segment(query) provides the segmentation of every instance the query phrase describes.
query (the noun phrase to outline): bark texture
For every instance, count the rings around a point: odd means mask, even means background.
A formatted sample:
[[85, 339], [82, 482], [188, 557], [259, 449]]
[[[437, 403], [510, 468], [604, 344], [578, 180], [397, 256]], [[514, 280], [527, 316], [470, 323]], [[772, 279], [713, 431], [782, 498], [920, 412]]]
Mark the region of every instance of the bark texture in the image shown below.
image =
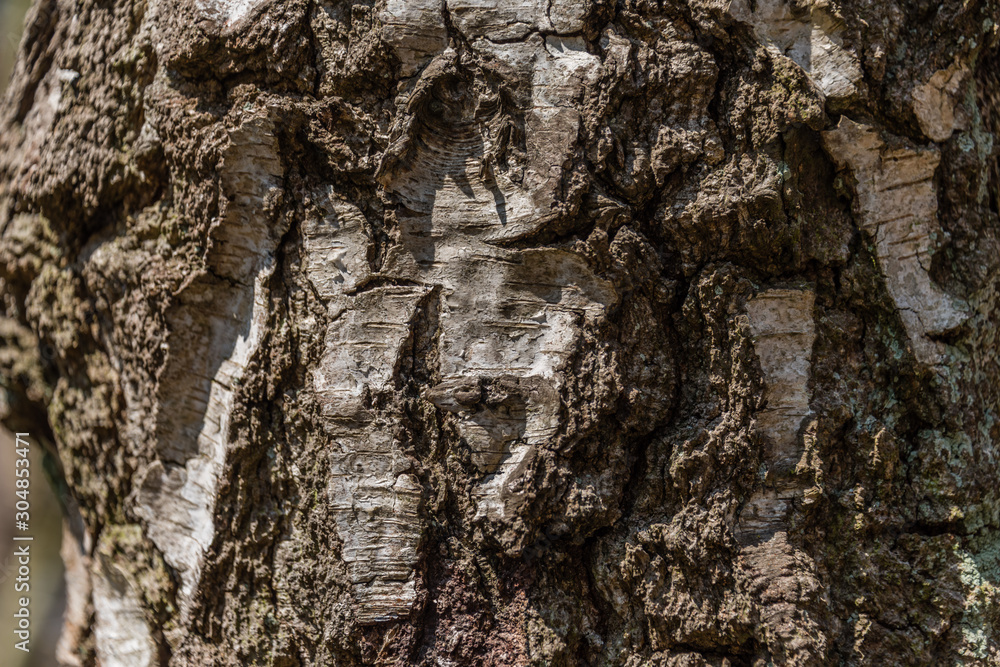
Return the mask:
[[47, 442], [67, 511], [65, 555], [71, 592], [59, 659], [76, 666], [229, 665], [655, 665], [1000, 664], [1000, 321], [999, 8], [996, 0], [516, 0], [36, 0], [0, 120], [0, 376], [3, 422]]

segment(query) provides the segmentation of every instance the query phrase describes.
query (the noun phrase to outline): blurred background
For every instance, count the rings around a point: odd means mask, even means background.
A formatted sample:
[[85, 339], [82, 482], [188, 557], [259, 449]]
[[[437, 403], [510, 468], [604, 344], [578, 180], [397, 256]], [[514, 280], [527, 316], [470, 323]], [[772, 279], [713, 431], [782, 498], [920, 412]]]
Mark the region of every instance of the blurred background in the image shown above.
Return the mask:
[[[52, 667], [56, 665], [55, 652], [64, 604], [65, 592], [62, 564], [59, 554], [61, 538], [61, 512], [59, 504], [43, 471], [41, 451], [33, 449], [31, 466], [32, 473], [30, 486], [32, 551], [31, 574], [31, 601], [32, 629], [31, 652], [26, 654], [14, 648], [12, 619], [18, 595], [14, 590], [17, 565], [11, 558], [14, 529], [14, 473], [16, 456], [13, 436], [0, 426], [0, 664], [4, 667]], [[6, 90], [22, 34], [24, 17], [30, 3], [26, 0], [0, 0], [0, 96]], [[29, 439], [34, 448], [38, 441]]]
[[14, 474], [16, 457], [13, 435], [0, 427], [0, 664], [4, 667], [52, 667], [56, 666], [55, 649], [61, 627], [65, 595], [64, 573], [60, 553], [62, 526], [61, 509], [44, 472], [41, 453], [34, 438], [29, 438], [32, 447], [29, 497], [30, 505], [30, 530], [26, 533], [35, 539], [31, 542], [30, 605], [32, 635], [29, 654], [16, 649], [12, 623], [18, 597], [24, 595], [14, 590], [18, 564], [12, 553], [14, 531], [15, 497]]
[[0, 0], [0, 35], [2, 39], [0, 45], [0, 89], [6, 89], [10, 73], [21, 37], [24, 17], [27, 9], [30, 4], [29, 0]]

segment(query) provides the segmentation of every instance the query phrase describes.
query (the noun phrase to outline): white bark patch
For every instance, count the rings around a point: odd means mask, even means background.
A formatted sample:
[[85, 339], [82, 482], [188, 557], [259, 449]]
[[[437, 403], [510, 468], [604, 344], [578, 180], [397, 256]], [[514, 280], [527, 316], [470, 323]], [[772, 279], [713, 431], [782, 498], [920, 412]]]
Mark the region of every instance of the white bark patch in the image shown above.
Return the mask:
[[798, 64], [827, 98], [847, 98], [854, 94], [863, 77], [857, 57], [845, 48], [842, 40], [843, 24], [818, 1], [805, 9], [795, 9], [784, 0], [757, 0], [755, 9], [751, 10], [748, 0], [733, 0], [729, 11], [736, 19], [752, 25], [756, 34], [768, 48]]
[[408, 613], [415, 599], [414, 569], [417, 563], [417, 549], [423, 527], [420, 515], [421, 486], [408, 471], [411, 465], [394, 439], [392, 424], [376, 420], [365, 405], [370, 394], [392, 390], [399, 359], [409, 334], [409, 324], [419, 304], [428, 292], [426, 288], [386, 287], [369, 290], [349, 300], [328, 327], [325, 336], [326, 351], [318, 369], [313, 374], [313, 388], [321, 402], [331, 436], [331, 473], [328, 491], [358, 605], [358, 619], [363, 623], [389, 620]]
[[389, 431], [345, 429], [332, 443], [332, 468], [328, 491], [343, 546], [342, 556], [348, 567], [356, 601], [358, 622], [367, 623], [389, 620], [408, 614], [416, 598], [414, 569], [418, 559], [417, 549], [423, 529], [420, 507], [422, 488], [414, 476], [407, 472], [411, 465]]
[[956, 113], [956, 104], [961, 85], [969, 73], [965, 65], [956, 63], [944, 70], [939, 70], [925, 83], [915, 88], [913, 92], [913, 109], [924, 135], [936, 142], [943, 142], [950, 138], [954, 130], [962, 125], [961, 120]]
[[368, 243], [360, 210], [327, 193], [319, 200], [319, 217], [308, 217], [303, 226], [303, 263], [307, 277], [327, 306], [330, 320], [324, 336], [325, 351], [318, 368], [313, 371], [311, 384], [320, 401], [331, 439], [331, 471], [328, 493], [353, 586], [359, 623], [387, 621], [408, 614], [416, 597], [414, 569], [423, 526], [420, 514], [421, 487], [409, 471], [411, 464], [393, 438], [392, 423], [385, 423], [365, 406], [372, 393], [392, 391], [398, 365], [416, 310], [430, 288], [377, 287], [356, 295], [348, 294], [371, 274], [364, 254]]
[[[815, 294], [812, 289], [770, 289], [747, 301], [746, 309], [755, 348], [764, 376], [766, 387], [766, 408], [757, 416], [757, 427], [767, 438], [770, 448], [765, 459], [769, 468], [785, 472], [793, 471], [803, 455], [800, 432], [805, 421], [811, 415], [809, 385], [812, 350], [816, 335], [813, 313]], [[763, 535], [774, 532], [785, 524], [791, 501], [802, 496], [802, 487], [793, 483], [760, 490], [751, 497], [741, 515], [739, 530], [746, 535]]]
[[472, 448], [474, 461], [487, 474], [472, 492], [477, 505], [477, 517], [500, 520], [513, 518], [514, 509], [509, 506], [518, 498], [517, 485], [521, 474], [535, 451], [555, 437], [558, 431], [560, 403], [557, 383], [538, 382], [535, 386], [525, 382], [523, 392], [527, 397], [524, 408], [507, 413], [465, 416], [460, 422], [460, 431]]
[[[755, 350], [764, 376], [766, 406], [757, 418], [757, 426], [769, 442], [764, 462], [768, 469], [764, 487], [753, 494], [742, 510], [735, 531], [742, 545], [741, 563], [752, 598], [760, 605], [760, 622], [766, 629], [769, 644], [783, 645], [786, 657], [808, 649], [802, 644], [799, 633], [806, 632], [815, 637], [823, 637], [822, 627], [812, 615], [811, 608], [822, 589], [812, 557], [788, 542], [789, 516], [797, 502], [810, 501], [809, 494], [797, 470], [806, 451], [803, 438], [811, 420], [809, 384], [813, 346], [816, 338], [814, 313], [815, 293], [812, 289], [791, 289], [775, 288], [760, 293], [746, 303], [746, 311]], [[803, 664], [815, 662], [801, 657], [796, 659]], [[796, 591], [793, 598], [787, 597], [790, 590]]]
[[434, 56], [445, 50], [448, 38], [444, 15], [445, 9], [460, 32], [469, 39], [483, 38], [495, 42], [512, 42], [525, 40], [532, 33], [551, 33], [569, 35], [581, 32], [587, 17], [592, 10], [592, 2], [571, 0], [519, 0], [515, 2], [500, 2], [494, 0], [389, 0], [380, 17], [383, 24], [382, 37], [395, 51], [402, 64], [402, 75], [412, 76]]
[[812, 349], [815, 338], [813, 311], [815, 295], [811, 289], [770, 289], [749, 300], [746, 307], [755, 348], [765, 377], [767, 406], [758, 418], [758, 426], [775, 446], [775, 462], [794, 465], [799, 458], [798, 431], [803, 420], [810, 412], [808, 386]]
[[473, 126], [445, 127], [420, 135], [421, 148], [410, 168], [386, 186], [403, 200], [411, 214], [400, 218], [400, 245], [393, 248], [386, 259], [386, 273], [444, 287], [440, 317], [441, 372], [445, 382], [503, 376], [537, 380], [519, 405], [500, 412], [479, 411], [460, 417], [460, 428], [487, 477], [476, 492], [481, 516], [506, 518], [506, 495], [532, 450], [552, 438], [558, 429], [560, 371], [576, 346], [581, 325], [603, 315], [604, 307], [615, 299], [612, 289], [592, 275], [582, 260], [573, 255], [554, 250], [510, 251], [494, 246], [496, 242], [521, 237], [543, 225], [561, 190], [562, 171], [576, 142], [580, 116], [574, 105], [597, 62], [578, 39], [532, 39], [523, 44], [477, 45], [522, 70], [525, 62], [532, 66], [532, 103], [525, 123], [528, 163], [519, 184], [498, 169], [482, 170], [484, 146], [479, 129]]
[[[534, 37], [522, 43], [496, 45], [481, 39], [475, 47], [509, 66], [512, 72], [530, 72], [531, 104], [525, 114], [525, 135], [527, 162], [522, 169], [504, 170], [488, 161], [493, 139], [483, 128], [489, 121], [484, 118], [482, 127], [469, 123], [454, 128], [427, 118], [418, 139], [421, 148], [409, 169], [397, 175], [387, 185], [406, 202], [409, 209], [420, 214], [406, 226], [413, 231], [412, 247], [423, 255], [434, 254], [435, 237], [426, 235], [427, 228], [457, 228], [456, 221], [464, 221], [460, 232], [495, 241], [513, 240], [536, 231], [549, 220], [562, 192], [563, 169], [579, 136], [580, 114], [576, 108], [585, 88], [597, 79], [600, 64], [598, 58], [588, 52], [581, 38]], [[425, 261], [423, 257], [413, 257], [415, 262]]]
[[929, 274], [935, 237], [942, 233], [937, 218], [937, 199], [933, 176], [941, 156], [936, 148], [888, 148], [875, 129], [843, 117], [838, 127], [823, 134], [824, 146], [839, 166], [849, 168], [855, 176], [856, 203], [864, 230], [875, 236], [877, 252], [888, 291], [898, 309], [917, 359], [924, 364], [937, 365], [943, 351], [943, 344], [930, 338], [954, 329], [968, 318], [968, 310], [965, 304], [944, 292], [933, 283]]
[[[311, 388], [319, 399], [330, 438], [332, 471], [329, 495], [354, 589], [356, 613], [363, 624], [406, 616], [415, 600], [415, 567], [424, 522], [420, 515], [421, 489], [396, 439], [394, 418], [372, 408], [372, 396], [395, 391], [399, 364], [420, 312], [433, 310], [442, 384], [427, 391], [427, 399], [456, 414], [461, 433], [472, 450], [473, 463], [483, 476], [473, 493], [481, 517], [508, 519], [516, 504], [518, 473], [559, 430], [561, 372], [580, 341], [580, 327], [601, 317], [617, 296], [607, 284], [593, 276], [583, 260], [562, 250], [519, 251], [496, 246], [529, 235], [550, 221], [562, 194], [564, 170], [571, 160], [580, 127], [579, 103], [585, 87], [598, 75], [599, 61], [580, 38], [531, 36], [519, 44], [476, 39], [474, 46], [518, 79], [508, 84], [531, 91], [530, 106], [525, 107], [526, 164], [505, 167], [490, 161], [497, 137], [488, 129], [503, 125], [462, 107], [465, 92], [445, 88], [436, 103], [456, 106], [423, 115], [407, 129], [413, 154], [382, 180], [402, 205], [397, 208], [397, 227], [378, 279], [408, 286], [380, 286], [353, 293], [369, 277], [359, 259], [363, 236], [360, 214], [339, 203], [325, 220], [309, 220], [303, 227], [303, 264], [310, 280], [329, 309], [321, 364], [311, 374]], [[520, 39], [541, 28], [551, 31], [549, 1], [523, 3], [448, 1], [448, 10], [457, 27], [471, 38]], [[389, 2], [384, 34], [410, 69], [417, 69], [438, 48], [438, 17], [430, 4]], [[445, 77], [453, 54], [441, 53], [442, 68], [431, 62], [406, 94], [452, 85]], [[473, 396], [482, 382], [504, 381], [510, 395], [499, 404], [463, 406], [456, 396]], [[570, 3], [552, 3], [562, 29], [581, 29], [585, 10]], [[409, 97], [397, 99], [401, 113], [410, 113]]]
[[326, 350], [319, 368], [313, 373], [313, 385], [323, 405], [324, 414], [334, 419], [353, 420], [366, 418], [365, 396], [372, 391], [392, 390], [397, 365], [403, 345], [409, 334], [409, 324], [420, 301], [427, 292], [427, 288], [385, 287], [364, 292], [352, 299], [350, 305], [329, 324], [325, 336]]
[[561, 194], [564, 165], [569, 162], [580, 128], [579, 99], [600, 65], [580, 38], [533, 37], [520, 44], [496, 44], [480, 39], [475, 46], [509, 66], [511, 71], [531, 71], [531, 108], [526, 111], [525, 128], [528, 162], [517, 177], [496, 167], [483, 169], [489, 135], [474, 124], [429, 126], [419, 138], [420, 148], [409, 170], [397, 175], [386, 187], [404, 202], [410, 214], [400, 218], [400, 244], [387, 256], [385, 272], [444, 288], [440, 317], [441, 372], [445, 384], [471, 379], [517, 378], [519, 398], [500, 408], [463, 411], [458, 418], [461, 432], [473, 451], [473, 461], [487, 475], [475, 492], [481, 517], [508, 518], [508, 500], [515, 495], [516, 479], [534, 449], [549, 441], [558, 430], [560, 372], [579, 340], [580, 326], [602, 316], [605, 307], [615, 299], [612, 289], [592, 275], [583, 261], [571, 254], [553, 250], [508, 251], [493, 244], [522, 237], [545, 225]]
[[[809, 386], [813, 345], [816, 337], [814, 315], [815, 292], [811, 289], [776, 289], [763, 291], [746, 303], [746, 311], [755, 349], [764, 375], [766, 406], [757, 419], [757, 425], [770, 445], [764, 458], [768, 471], [767, 486], [754, 494], [743, 509], [736, 527], [736, 536], [743, 545], [740, 560], [751, 596], [759, 605], [759, 618], [770, 644], [783, 645], [786, 657], [807, 652], [810, 647], [801, 643], [801, 632], [822, 638], [822, 627], [811, 613], [822, 589], [814, 563], [808, 554], [790, 544], [788, 538], [789, 515], [795, 501], [809, 501], [809, 493], [803, 498], [804, 484], [794, 474], [805, 452], [803, 436], [811, 416]], [[815, 662], [801, 655], [793, 659], [803, 664]], [[796, 591], [791, 599], [787, 593]]]
[[383, 24], [382, 39], [393, 47], [402, 64], [401, 71], [402, 76], [410, 76], [414, 74], [434, 56], [444, 50], [447, 45], [447, 29], [444, 19], [444, 0], [389, 0], [380, 18]]
[[325, 193], [319, 203], [322, 217], [308, 216], [303, 225], [303, 267], [308, 277], [321, 299], [328, 302], [334, 301], [346, 291], [354, 290], [362, 282], [369, 277], [371, 272], [366, 256], [369, 241], [364, 231], [365, 218], [358, 208], [336, 197], [331, 193]]
[[484, 37], [494, 42], [503, 41], [523, 40], [531, 33], [540, 29], [552, 30], [547, 15], [548, 0], [515, 0], [511, 2], [503, 3], [496, 0], [446, 0], [449, 13], [452, 17], [456, 27], [467, 37]]
[[[140, 491], [138, 514], [147, 521], [150, 538], [162, 552], [165, 560], [180, 574], [182, 609], [185, 613], [200, 577], [202, 560], [214, 537], [214, 512], [218, 485], [228, 449], [229, 418], [234, 405], [234, 394], [249, 358], [258, 348], [267, 316], [267, 296], [263, 284], [270, 275], [270, 266], [248, 293], [229, 295], [233, 300], [223, 301], [213, 298], [192, 314], [196, 318], [215, 318], [210, 327], [195, 330], [207, 336], [204, 362], [184, 366], [192, 373], [228, 352], [229, 356], [221, 360], [214, 375], [194, 375], [207, 380], [207, 390], [195, 391], [177, 405], [160, 405], [185, 411], [166, 415], [174, 427], [171, 431], [183, 439], [190, 438], [193, 430], [198, 429], [193, 438], [198, 452], [181, 465], [172, 462], [177, 442], [163, 441], [170, 450], [160, 453], [170, 458], [151, 464]], [[246, 300], [253, 300], [248, 310]]]
[[[23, 150], [24, 160], [29, 163], [39, 160], [39, 155], [45, 151], [54, 127], [64, 108], [63, 92], [64, 86], [71, 86], [79, 75], [71, 70], [51, 68], [44, 74], [34, 92], [34, 98], [30, 108], [23, 121], [24, 146]], [[72, 97], [66, 100], [68, 104], [72, 102]]]
[[440, 337], [442, 386], [460, 390], [469, 379], [518, 378], [511, 402], [500, 407], [463, 410], [443, 391], [433, 402], [458, 414], [460, 432], [472, 450], [473, 462], [486, 476], [474, 492], [481, 516], [497, 519], [508, 518], [508, 492], [534, 449], [552, 440], [559, 428], [561, 371], [579, 342], [581, 327], [598, 319], [615, 297], [611, 289], [593, 276], [580, 258], [556, 250], [506, 251], [470, 238], [442, 235], [442, 245], [437, 248], [455, 259], [449, 263], [425, 267], [420, 277], [444, 287], [444, 298], [440, 314]]
[[198, 7], [204, 13], [219, 21], [226, 27], [230, 27], [242, 21], [251, 15], [254, 11], [267, 4], [270, 0], [200, 0]]
[[178, 296], [178, 304], [170, 319], [169, 356], [160, 380], [157, 422], [160, 460], [153, 463], [146, 472], [139, 491], [138, 513], [147, 523], [149, 536], [181, 578], [181, 613], [185, 619], [200, 576], [203, 556], [214, 538], [214, 512], [219, 481], [229, 446], [229, 428], [236, 392], [247, 362], [259, 347], [268, 315], [267, 281], [273, 269], [273, 253], [277, 245], [265, 209], [265, 197], [271, 189], [279, 186], [283, 172], [272, 122], [263, 115], [248, 120], [230, 133], [231, 143], [224, 153], [221, 182], [226, 203], [223, 215], [210, 232], [212, 246], [207, 259], [214, 276], [196, 277]]
[[615, 298], [612, 288], [593, 276], [582, 260], [570, 254], [552, 250], [508, 251], [493, 244], [519, 238], [545, 225], [562, 192], [563, 172], [578, 138], [580, 114], [576, 107], [585, 88], [598, 73], [599, 59], [588, 53], [581, 38], [533, 37], [519, 44], [494, 44], [486, 40], [476, 41], [476, 48], [509, 65], [511, 72], [531, 72], [531, 107], [525, 112], [527, 166], [516, 176], [494, 166], [483, 169], [491, 138], [472, 122], [451, 125], [426, 123], [411, 168], [397, 175], [385, 186], [405, 203], [409, 214], [400, 218], [400, 243], [387, 256], [385, 273], [444, 288], [439, 321], [442, 376], [445, 384], [471, 379], [517, 378], [519, 397], [501, 408], [469, 410], [459, 415], [460, 431], [473, 450], [473, 461], [487, 475], [475, 492], [481, 517], [507, 519], [518, 476], [536, 448], [551, 440], [558, 430], [560, 371], [577, 345], [582, 324], [594, 321]]
[[501, 2], [497, 0], [446, 0], [448, 10], [458, 29], [468, 38], [484, 38], [496, 42], [507, 42], [524, 39], [531, 33], [554, 33], [566, 35], [583, 31], [585, 20], [592, 10], [592, 2], [588, 0], [516, 0], [509, 2]]
[[108, 557], [100, 555], [96, 558], [97, 566], [92, 573], [95, 622], [93, 627], [97, 656], [101, 667], [151, 667], [158, 664], [156, 646], [145, 618], [137, 584], [131, 576]]
[[210, 232], [212, 247], [207, 260], [216, 274], [249, 288], [266, 271], [270, 270], [277, 241], [272, 232], [272, 223], [266, 212], [268, 194], [281, 191], [284, 171], [272, 120], [265, 112], [249, 117], [229, 133], [229, 145], [223, 153], [221, 185], [225, 202], [223, 217], [214, 224]]
[[589, 0], [548, 0], [548, 18], [555, 32], [564, 35], [581, 32], [584, 28], [584, 24], [593, 9], [593, 2]]

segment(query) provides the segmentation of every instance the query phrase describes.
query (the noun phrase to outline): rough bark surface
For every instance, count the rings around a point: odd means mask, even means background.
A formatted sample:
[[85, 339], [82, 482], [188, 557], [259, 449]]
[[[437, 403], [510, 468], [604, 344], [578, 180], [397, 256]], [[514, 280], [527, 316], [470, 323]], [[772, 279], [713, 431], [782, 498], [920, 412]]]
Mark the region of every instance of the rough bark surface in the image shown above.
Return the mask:
[[69, 606], [59, 658], [67, 665], [628, 665], [1000, 664], [1000, 188], [997, 0], [517, 0], [36, 0], [0, 120], [0, 380], [4, 423], [47, 442], [65, 503]]

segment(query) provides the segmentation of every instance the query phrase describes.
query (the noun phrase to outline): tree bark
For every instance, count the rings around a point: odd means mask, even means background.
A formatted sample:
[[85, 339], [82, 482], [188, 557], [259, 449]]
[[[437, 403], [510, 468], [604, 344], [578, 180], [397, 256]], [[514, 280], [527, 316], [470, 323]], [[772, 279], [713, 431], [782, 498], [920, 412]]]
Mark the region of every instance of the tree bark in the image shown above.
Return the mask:
[[346, 2], [287, 0], [36, 0], [0, 119], [0, 251], [3, 423], [47, 442], [67, 511], [64, 552], [70, 597], [59, 657], [65, 665], [654, 665], [997, 664], [1000, 659], [1000, 452], [998, 79], [1000, 5], [994, 0], [788, 0], [393, 0]]

